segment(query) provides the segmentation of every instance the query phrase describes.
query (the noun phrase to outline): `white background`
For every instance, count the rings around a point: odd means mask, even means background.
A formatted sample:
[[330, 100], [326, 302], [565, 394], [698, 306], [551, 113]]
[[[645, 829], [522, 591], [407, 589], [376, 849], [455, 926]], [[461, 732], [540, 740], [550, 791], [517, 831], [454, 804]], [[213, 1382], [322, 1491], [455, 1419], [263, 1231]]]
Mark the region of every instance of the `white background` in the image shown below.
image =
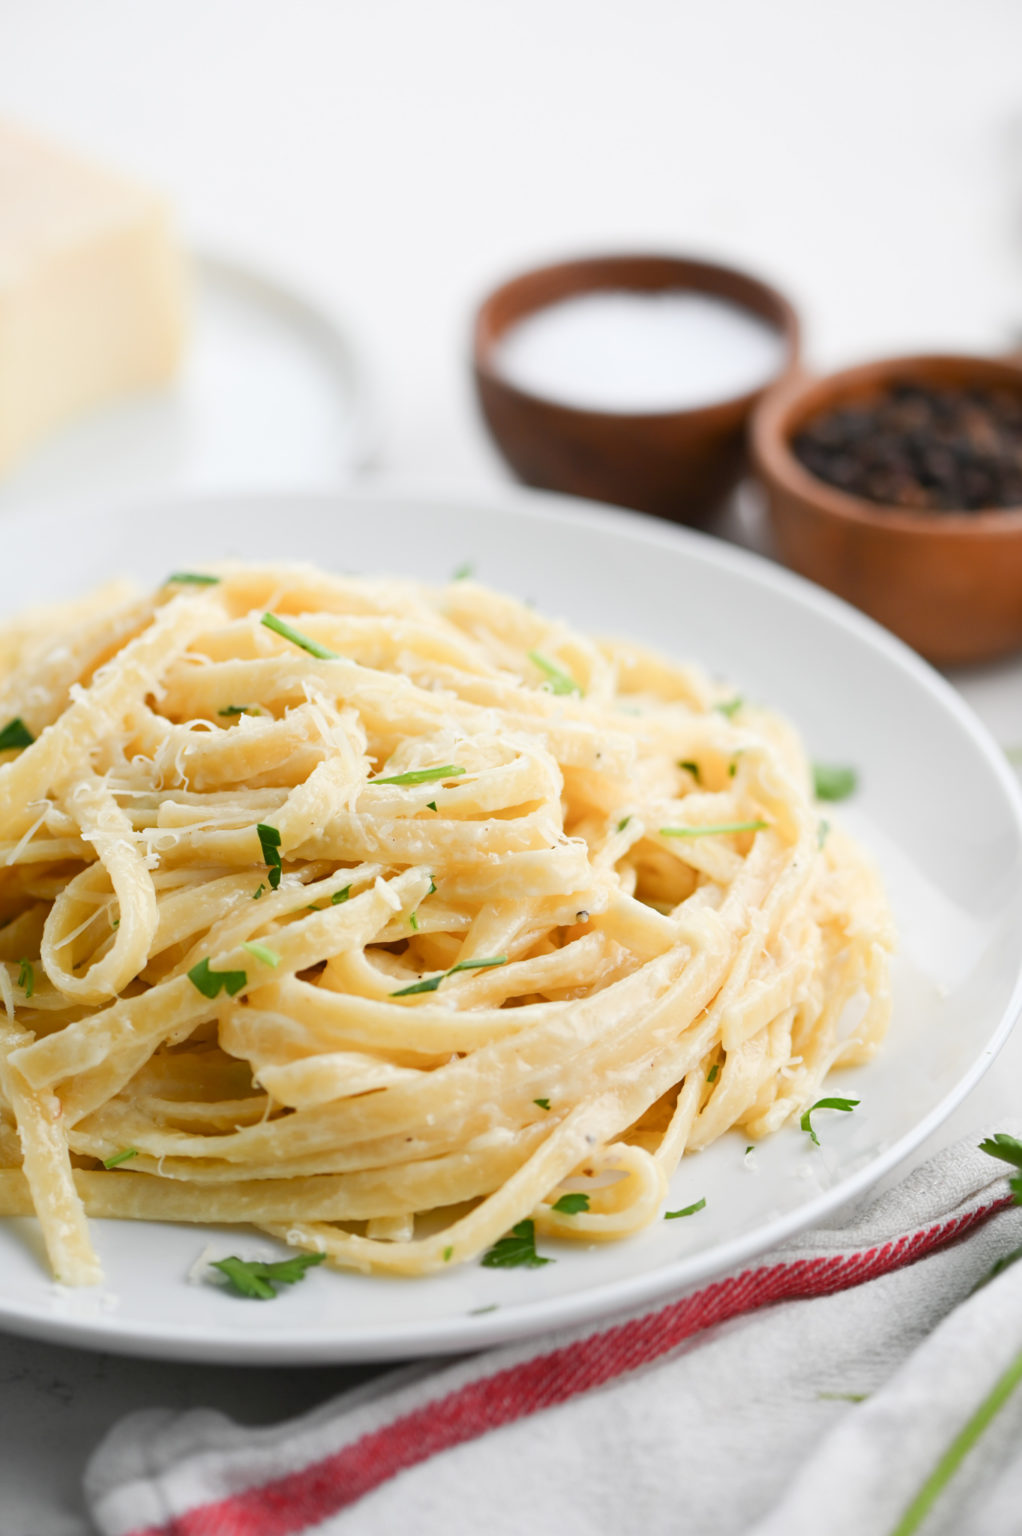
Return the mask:
[[[1002, 350], [1022, 340], [1022, 6], [1015, 0], [866, 0], [838, 7], [813, 0], [514, 0], [0, 0], [0, 108], [163, 186], [178, 207], [187, 235], [280, 269], [339, 312], [360, 339], [376, 381], [382, 428], [379, 466], [408, 475], [479, 482], [503, 473], [477, 422], [465, 363], [473, 302], [500, 276], [548, 257], [603, 248], [658, 248], [726, 257], [780, 283], [803, 313], [810, 360], [823, 367], [904, 348]], [[118, 1413], [143, 1403], [216, 1404], [244, 1418], [273, 1419], [328, 1395], [345, 1373], [227, 1371], [125, 1362], [0, 1339], [0, 1469], [5, 1529], [20, 1536], [66, 1536], [86, 1530], [74, 1495], [83, 1457]], [[958, 679], [1003, 740], [1022, 741], [1022, 665], [1015, 663]], [[941, 1139], [1017, 1108], [1022, 1049], [1016, 1042]]]

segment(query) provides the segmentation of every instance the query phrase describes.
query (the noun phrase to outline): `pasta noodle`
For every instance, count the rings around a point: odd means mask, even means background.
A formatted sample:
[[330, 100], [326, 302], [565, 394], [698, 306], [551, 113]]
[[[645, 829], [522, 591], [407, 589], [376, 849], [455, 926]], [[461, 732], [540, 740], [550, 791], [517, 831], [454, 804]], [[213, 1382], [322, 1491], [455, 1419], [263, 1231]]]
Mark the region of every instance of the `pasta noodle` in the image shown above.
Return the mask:
[[771, 1134], [810, 1104], [831, 1066], [868, 1059], [887, 1027], [890, 919], [874, 870], [846, 835], [820, 821], [802, 748], [788, 724], [687, 668], [623, 642], [593, 640], [471, 580], [433, 589], [414, 582], [333, 577], [310, 567], [236, 567], [172, 579], [150, 596], [119, 587], [0, 626], [0, 1214], [37, 1213], [55, 1275], [71, 1284], [98, 1278], [86, 1216], [257, 1225], [342, 1267], [420, 1275], [478, 1255], [527, 1217], [537, 1232], [584, 1242], [621, 1238], [657, 1217], [678, 1160], [738, 1126], [751, 1139]]

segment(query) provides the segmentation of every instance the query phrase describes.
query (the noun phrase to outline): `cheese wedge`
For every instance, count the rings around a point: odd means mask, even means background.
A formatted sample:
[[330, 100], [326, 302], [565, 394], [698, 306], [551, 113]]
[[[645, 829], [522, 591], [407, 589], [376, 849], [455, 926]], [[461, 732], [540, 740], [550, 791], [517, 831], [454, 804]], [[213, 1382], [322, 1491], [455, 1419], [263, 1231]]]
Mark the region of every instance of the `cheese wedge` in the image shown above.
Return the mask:
[[184, 257], [173, 238], [168, 210], [158, 196], [115, 173], [96, 167], [16, 126], [0, 120], [0, 473], [58, 425], [109, 400], [166, 383], [179, 367], [184, 343], [187, 287]]

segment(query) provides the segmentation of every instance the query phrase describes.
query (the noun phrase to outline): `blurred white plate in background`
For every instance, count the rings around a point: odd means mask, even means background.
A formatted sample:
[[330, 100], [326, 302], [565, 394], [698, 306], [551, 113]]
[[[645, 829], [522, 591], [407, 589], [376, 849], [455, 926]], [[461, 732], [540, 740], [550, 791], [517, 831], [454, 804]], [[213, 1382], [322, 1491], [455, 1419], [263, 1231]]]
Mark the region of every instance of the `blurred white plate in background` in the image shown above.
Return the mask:
[[57, 506], [104, 505], [190, 494], [345, 483], [364, 463], [371, 448], [372, 429], [365, 377], [352, 341], [331, 315], [284, 284], [242, 263], [202, 253], [194, 259], [193, 312], [183, 371], [168, 388], [118, 401], [75, 420], [46, 439], [0, 482], [0, 514]]
[[[7, 567], [46, 575], [34, 598], [57, 600], [121, 571], [150, 581], [224, 557], [309, 559], [335, 569], [409, 574], [439, 582], [470, 560], [478, 577], [589, 629], [633, 636], [728, 676], [744, 694], [771, 703], [797, 721], [812, 756], [860, 768], [860, 792], [834, 811], [877, 856], [899, 928], [893, 1024], [885, 1046], [869, 1066], [832, 1074], [827, 1091], [862, 1099], [856, 1113], [819, 1116], [820, 1147], [792, 1124], [745, 1157], [745, 1137], [735, 1132], [682, 1164], [673, 1181], [670, 1209], [706, 1198], [706, 1208], [685, 1221], [659, 1222], [630, 1240], [587, 1248], [544, 1241], [541, 1249], [558, 1261], [535, 1270], [496, 1270], [469, 1263], [432, 1278], [409, 1280], [317, 1271], [272, 1303], [253, 1303], [185, 1277], [208, 1243], [216, 1256], [280, 1257], [281, 1247], [253, 1230], [106, 1222], [94, 1224], [107, 1284], [97, 1291], [63, 1291], [48, 1278], [33, 1221], [0, 1223], [0, 1326], [53, 1340], [122, 1352], [240, 1363], [321, 1363], [463, 1350], [592, 1318], [672, 1292], [740, 1264], [833, 1211], [890, 1170], [941, 1123], [994, 1058], [1019, 1008], [1022, 959], [1022, 797], [1002, 753], [954, 691], [902, 644], [835, 598], [761, 559], [703, 536], [613, 509], [527, 492], [499, 488], [473, 501], [371, 489], [344, 496], [255, 496], [106, 511], [87, 518], [15, 517], [2, 528]], [[0, 611], [12, 610], [18, 599], [9, 586], [0, 597]]]

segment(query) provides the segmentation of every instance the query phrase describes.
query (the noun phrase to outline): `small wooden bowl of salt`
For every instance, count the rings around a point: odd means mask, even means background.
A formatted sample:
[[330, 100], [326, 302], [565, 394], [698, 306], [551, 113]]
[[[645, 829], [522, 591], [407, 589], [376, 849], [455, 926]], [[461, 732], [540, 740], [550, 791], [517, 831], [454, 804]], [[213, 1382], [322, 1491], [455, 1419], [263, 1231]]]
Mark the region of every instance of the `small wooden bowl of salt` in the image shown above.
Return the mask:
[[799, 324], [794, 309], [779, 292], [747, 273], [681, 257], [625, 255], [571, 261], [526, 272], [491, 292], [477, 312], [474, 335], [475, 379], [483, 414], [497, 445], [515, 474], [525, 483], [631, 507], [690, 524], [706, 524], [746, 469], [746, 424], [763, 391], [793, 371], [799, 358]]

